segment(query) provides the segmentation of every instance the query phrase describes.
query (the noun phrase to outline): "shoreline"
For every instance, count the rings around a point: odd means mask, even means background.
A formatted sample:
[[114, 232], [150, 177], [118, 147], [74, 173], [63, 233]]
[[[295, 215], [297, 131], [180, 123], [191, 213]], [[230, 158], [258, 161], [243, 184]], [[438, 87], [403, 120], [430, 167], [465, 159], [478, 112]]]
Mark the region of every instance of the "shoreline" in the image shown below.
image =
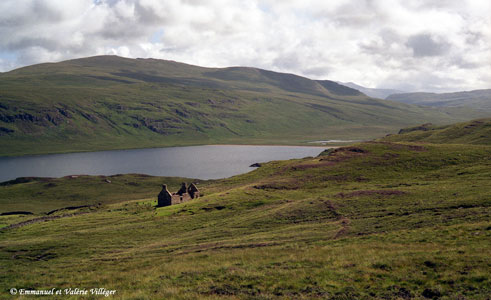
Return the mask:
[[320, 148], [329, 147], [341, 147], [341, 146], [321, 145], [294, 145], [276, 144], [208, 144], [204, 145], [198, 145], [201, 146], [245, 146], [264, 147], [302, 147], [313, 148], [317, 148], [322, 147]]
[[88, 153], [100, 152], [115, 151], [121, 151], [140, 150], [147, 149], [170, 148], [188, 147], [211, 146], [239, 146], [272, 147], [299, 147], [322, 148], [333, 148], [340, 147], [348, 145], [353, 143], [338, 143], [342, 145], [310, 145], [288, 144], [236, 144], [225, 144], [195, 144], [187, 145], [165, 146], [134, 148], [111, 149], [91, 150], [67, 151], [53, 152], [43, 153], [11, 155], [0, 155], [0, 159], [14, 158], [27, 157], [33, 157], [45, 155], [61, 155], [65, 154]]

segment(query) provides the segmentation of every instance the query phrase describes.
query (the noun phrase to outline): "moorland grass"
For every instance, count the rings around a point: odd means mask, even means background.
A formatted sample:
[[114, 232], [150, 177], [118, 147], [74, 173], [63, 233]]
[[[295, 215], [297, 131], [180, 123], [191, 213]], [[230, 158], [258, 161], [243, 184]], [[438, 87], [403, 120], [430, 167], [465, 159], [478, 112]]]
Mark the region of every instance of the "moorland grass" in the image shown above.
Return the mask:
[[[431, 298], [454, 299], [487, 299], [491, 291], [489, 276], [491, 182], [491, 147], [483, 145], [408, 144], [380, 141], [359, 144], [325, 152], [318, 157], [268, 163], [249, 173], [225, 179], [200, 182], [199, 186], [204, 196], [187, 203], [155, 209], [159, 183], [166, 182], [176, 184], [183, 179], [121, 177], [124, 195], [101, 184], [99, 178], [88, 177], [77, 183], [69, 178], [57, 179], [59, 187], [71, 185], [103, 204], [83, 214], [5, 230], [0, 233], [0, 259], [3, 271], [0, 276], [1, 298], [10, 299], [9, 288], [82, 288], [103, 287], [117, 290], [116, 299], [266, 299], [285, 298], [308, 299], [422, 299]], [[46, 192], [46, 187], [37, 182], [19, 184], [19, 191], [10, 186], [0, 187], [2, 193], [19, 206], [10, 209], [21, 209], [26, 204], [48, 205], [53, 195], [41, 194], [43, 202], [19, 192], [24, 184], [33, 196], [35, 191]], [[9, 224], [40, 216], [47, 209], [39, 209], [36, 216], [1, 216], [0, 223]], [[58, 205], [67, 205], [72, 200], [58, 198]], [[142, 182], [138, 185], [124, 185], [124, 180]]]

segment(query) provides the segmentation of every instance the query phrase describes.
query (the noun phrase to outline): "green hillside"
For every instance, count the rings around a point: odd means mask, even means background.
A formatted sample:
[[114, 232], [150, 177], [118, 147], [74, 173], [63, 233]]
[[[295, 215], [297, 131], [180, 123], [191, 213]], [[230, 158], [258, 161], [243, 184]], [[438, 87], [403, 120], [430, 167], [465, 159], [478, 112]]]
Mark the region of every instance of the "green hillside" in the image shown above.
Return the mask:
[[422, 142], [442, 144], [472, 144], [491, 145], [491, 119], [480, 119], [472, 121], [444, 126], [437, 126], [430, 124], [426, 124], [419, 126], [403, 129], [396, 135], [391, 135], [384, 138], [382, 140], [397, 142]]
[[[11, 299], [10, 289], [92, 288], [99, 287], [117, 291], [113, 299], [448, 299], [487, 299], [491, 293], [490, 268], [491, 230], [491, 146], [468, 144], [439, 144], [395, 143], [384, 140], [363, 143], [325, 151], [318, 157], [266, 163], [252, 172], [222, 180], [202, 181], [197, 184], [204, 196], [187, 203], [155, 209], [157, 195], [161, 183], [169, 183], [173, 192], [181, 179], [131, 175], [108, 177], [69, 177], [57, 179], [22, 179], [0, 185], [0, 207], [8, 207], [5, 211], [30, 211], [33, 215], [0, 215], [0, 263], [3, 271], [0, 277], [0, 299]], [[83, 203], [88, 207], [72, 208]], [[481, 131], [474, 125], [470, 131]]]
[[236, 67], [219, 69], [198, 67], [170, 61], [151, 59], [130, 59], [113, 56], [93, 57], [31, 66], [0, 74], [0, 155], [15, 155], [60, 152], [220, 143], [287, 144], [302, 144], [312, 140], [339, 139], [356, 139], [365, 140], [393, 132], [402, 127], [428, 122], [440, 124], [466, 120], [487, 115], [469, 109], [425, 108], [394, 102], [369, 98], [355, 90], [330, 81], [315, 81], [299, 76], [252, 68]]

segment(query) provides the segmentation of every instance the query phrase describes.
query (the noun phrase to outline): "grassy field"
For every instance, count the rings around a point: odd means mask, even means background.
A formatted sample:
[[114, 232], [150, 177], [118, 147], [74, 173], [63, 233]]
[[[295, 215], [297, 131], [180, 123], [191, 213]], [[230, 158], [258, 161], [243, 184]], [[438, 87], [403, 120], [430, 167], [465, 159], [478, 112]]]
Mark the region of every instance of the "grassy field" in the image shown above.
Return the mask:
[[[88, 205], [96, 206], [151, 197], [157, 195], [161, 190], [162, 178], [139, 174], [123, 174], [125, 175], [99, 176], [76, 175], [59, 178], [23, 178], [6, 182], [0, 184], [0, 196], [1, 202], [0, 213], [15, 211], [26, 211], [41, 215], [53, 210], [65, 207]], [[176, 177], [166, 177], [165, 181], [169, 188], [177, 190], [185, 179]], [[198, 183], [203, 181], [197, 180], [192, 180]]]
[[0, 156], [84, 151], [206, 144], [305, 144], [310, 141], [335, 139], [350, 140], [366, 140], [396, 132], [399, 128], [427, 122], [442, 124], [489, 116], [489, 112], [480, 112], [464, 108], [444, 108], [422, 107], [366, 97], [357, 91], [329, 81], [317, 81], [298, 76], [251, 68], [203, 68], [169, 61], [148, 59], [129, 59], [113, 56], [100, 56], [56, 63], [35, 65], [0, 74]]
[[[11, 299], [8, 289], [93, 288], [99, 287], [117, 291], [112, 298], [121, 299], [463, 299], [488, 299], [491, 292], [490, 270], [491, 234], [491, 149], [489, 145], [463, 144], [396, 143], [382, 139], [323, 152], [319, 157], [267, 163], [252, 172], [221, 180], [198, 182], [204, 197], [182, 204], [155, 209], [159, 184], [167, 182], [174, 191], [181, 179], [138, 176], [63, 178], [4, 185], [0, 187], [2, 206], [9, 205], [9, 210], [31, 210], [35, 214], [0, 216], [0, 223], [4, 226], [0, 233], [0, 298]], [[62, 210], [49, 215], [60, 217], [25, 225], [7, 226], [45, 216], [47, 211], [84, 202], [85, 196], [93, 206], [73, 210]], [[78, 195], [74, 201], [69, 195]]]

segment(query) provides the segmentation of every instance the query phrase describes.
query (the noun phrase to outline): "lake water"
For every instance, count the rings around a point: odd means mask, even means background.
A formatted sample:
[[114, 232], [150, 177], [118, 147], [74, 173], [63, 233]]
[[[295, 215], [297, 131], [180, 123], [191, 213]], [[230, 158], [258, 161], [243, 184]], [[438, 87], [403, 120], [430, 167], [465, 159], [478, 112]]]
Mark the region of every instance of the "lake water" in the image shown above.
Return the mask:
[[316, 156], [326, 148], [319, 147], [279, 146], [208, 145], [206, 146], [174, 147], [91, 152], [13, 157], [0, 157], [0, 182], [22, 177], [60, 177], [70, 175], [109, 175], [129, 173], [139, 173], [158, 176], [172, 176], [205, 179], [213, 179], [224, 178], [239, 174], [245, 173], [254, 169], [248, 166], [254, 163], [305, 157], [310, 156]]

